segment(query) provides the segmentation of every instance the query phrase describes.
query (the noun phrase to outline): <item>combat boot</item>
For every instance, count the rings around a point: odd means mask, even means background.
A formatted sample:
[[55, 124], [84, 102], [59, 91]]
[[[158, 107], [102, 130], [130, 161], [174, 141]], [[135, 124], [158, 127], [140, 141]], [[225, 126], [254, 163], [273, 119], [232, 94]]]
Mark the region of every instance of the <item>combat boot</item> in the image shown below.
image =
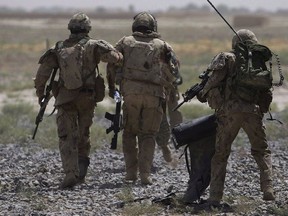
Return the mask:
[[152, 181], [150, 177], [150, 174], [148, 173], [140, 173], [141, 184], [142, 183], [144, 185], [152, 185]]
[[217, 199], [218, 200], [216, 200], [209, 198], [206, 200], [201, 201], [200, 206], [203, 209], [208, 209], [208, 210], [217, 208], [221, 207], [220, 201], [221, 203], [221, 201]]
[[272, 182], [271, 180], [268, 180], [261, 182], [261, 190], [263, 193], [263, 200], [267, 201], [271, 201], [275, 200], [274, 190], [273, 189]]
[[127, 172], [125, 176], [125, 180], [128, 181], [133, 181], [133, 182], [137, 180], [137, 172]]
[[263, 192], [263, 200], [267, 201], [271, 201], [275, 200], [275, 198], [274, 191], [272, 187], [268, 187], [264, 189]]
[[73, 172], [68, 172], [70, 173], [67, 173], [64, 179], [61, 184], [60, 183], [59, 189], [63, 189], [61, 190], [66, 189], [73, 188], [73, 186], [74, 186], [78, 183], [78, 179]]
[[88, 158], [80, 157], [79, 156], [78, 162], [79, 168], [79, 172], [78, 183], [80, 183], [80, 184], [85, 182], [85, 177], [87, 174], [88, 167], [90, 163], [90, 159], [87, 157]]
[[167, 145], [163, 146], [161, 146], [162, 153], [165, 161], [167, 162], [171, 162], [172, 161], [172, 157], [170, 147]]

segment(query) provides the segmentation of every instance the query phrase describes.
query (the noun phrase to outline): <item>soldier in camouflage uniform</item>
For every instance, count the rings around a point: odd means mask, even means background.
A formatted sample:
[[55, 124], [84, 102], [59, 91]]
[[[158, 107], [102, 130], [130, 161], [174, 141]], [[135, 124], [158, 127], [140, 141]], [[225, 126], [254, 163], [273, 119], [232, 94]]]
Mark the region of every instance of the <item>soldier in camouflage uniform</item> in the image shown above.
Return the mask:
[[[59, 147], [63, 168], [66, 175], [60, 186], [61, 189], [70, 188], [79, 183], [84, 182], [89, 164], [90, 140], [90, 128], [94, 114], [94, 109], [96, 106], [95, 92], [97, 91], [97, 86], [95, 86], [96, 74], [96, 69], [99, 61], [115, 63], [122, 61], [122, 54], [115, 50], [110, 44], [103, 40], [91, 40], [88, 34], [91, 29], [91, 23], [89, 17], [83, 13], [78, 13], [73, 16], [68, 25], [68, 28], [71, 33], [68, 39], [63, 42], [59, 42], [52, 48], [47, 51], [39, 60], [39, 67], [34, 81], [37, 95], [40, 103], [43, 97], [45, 86], [54, 68], [60, 68], [58, 87], [58, 92], [55, 96], [55, 106], [57, 109], [57, 122], [59, 141]], [[61, 51], [63, 47], [68, 49], [84, 40], [81, 53], [81, 56], [74, 61], [65, 62], [65, 67], [69, 68], [69, 64], [75, 67], [81, 66], [80, 77], [81, 75], [83, 83], [75, 89], [70, 86], [76, 83], [73, 83], [72, 75], [65, 77], [63, 74], [66, 68], [59, 63], [62, 61]]]
[[[162, 152], [164, 158], [166, 162], [172, 162], [173, 159], [170, 147], [169, 146], [169, 140], [171, 136], [171, 128], [172, 128], [176, 125], [182, 123], [183, 119], [181, 112], [179, 110], [173, 111], [174, 108], [178, 105], [179, 95], [178, 89], [178, 85], [182, 84], [182, 78], [178, 71], [177, 79], [173, 83], [173, 88], [171, 88], [167, 89], [167, 98], [164, 104], [163, 105], [164, 114], [161, 122], [159, 131], [156, 137], [156, 141]], [[168, 113], [167, 111], [168, 108]]]
[[155, 137], [159, 129], [163, 113], [163, 102], [166, 97], [166, 88], [170, 87], [175, 79], [172, 69], [176, 65], [170, 65], [167, 59], [167, 53], [173, 49], [165, 42], [159, 39], [160, 36], [157, 31], [157, 23], [155, 18], [150, 14], [146, 12], [142, 12], [134, 17], [134, 21], [132, 27], [133, 35], [124, 37], [116, 44], [116, 49], [120, 51], [124, 57], [124, 65], [118, 73], [112, 64], [108, 64], [107, 71], [107, 77], [109, 85], [110, 96], [113, 97], [115, 89], [115, 81], [120, 87], [120, 91], [123, 96], [124, 103], [123, 108], [123, 149], [126, 171], [125, 179], [128, 181], [136, 181], [138, 176], [138, 168], [142, 184], [153, 184], [150, 177], [151, 167], [153, 161], [155, 146]]
[[[227, 163], [231, 150], [231, 145], [241, 128], [245, 131], [251, 144], [251, 153], [255, 160], [260, 170], [260, 184], [264, 200], [275, 200], [272, 184], [272, 176], [271, 153], [268, 147], [265, 131], [265, 127], [262, 121], [264, 112], [267, 112], [271, 101], [263, 107], [259, 106], [256, 102], [247, 102], [239, 98], [235, 93], [233, 89], [232, 81], [235, 69], [235, 56], [234, 51], [221, 53], [216, 56], [211, 63], [208, 68], [212, 73], [207, 83], [202, 91], [198, 94], [198, 99], [202, 102], [208, 101], [209, 106], [216, 111], [217, 121], [217, 128], [215, 154], [212, 159], [211, 170], [210, 196], [208, 200], [210, 204], [218, 204], [222, 198], [223, 194]], [[249, 30], [243, 29], [237, 32], [243, 42], [249, 40], [257, 43], [257, 39], [254, 33]], [[235, 35], [232, 41], [232, 48], [233, 50], [237, 42], [239, 42], [239, 38]], [[270, 90], [265, 93], [269, 97], [272, 93]]]

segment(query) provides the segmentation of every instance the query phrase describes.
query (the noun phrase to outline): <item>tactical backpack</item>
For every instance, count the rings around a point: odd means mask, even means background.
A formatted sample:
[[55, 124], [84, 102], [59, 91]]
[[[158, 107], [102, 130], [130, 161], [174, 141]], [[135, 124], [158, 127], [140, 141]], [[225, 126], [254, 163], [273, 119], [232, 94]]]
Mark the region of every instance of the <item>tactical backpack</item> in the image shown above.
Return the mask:
[[63, 41], [58, 42], [56, 46], [57, 46], [59, 61], [60, 71], [60, 78], [64, 81], [64, 85], [67, 89], [71, 90], [79, 88], [83, 85], [82, 74], [83, 66], [83, 62], [84, 46], [87, 42], [90, 39], [84, 38], [81, 40], [73, 46], [69, 47], [65, 47]]
[[[233, 79], [233, 87], [236, 94], [243, 100], [250, 102], [255, 101], [259, 96], [259, 92], [263, 91], [267, 91], [272, 88], [272, 62], [271, 64], [272, 53], [269, 48], [263, 45], [259, 44], [249, 41], [243, 42], [238, 42], [235, 47], [235, 54], [236, 58], [235, 69], [235, 73]], [[270, 66], [268, 69], [266, 63], [270, 60]]]

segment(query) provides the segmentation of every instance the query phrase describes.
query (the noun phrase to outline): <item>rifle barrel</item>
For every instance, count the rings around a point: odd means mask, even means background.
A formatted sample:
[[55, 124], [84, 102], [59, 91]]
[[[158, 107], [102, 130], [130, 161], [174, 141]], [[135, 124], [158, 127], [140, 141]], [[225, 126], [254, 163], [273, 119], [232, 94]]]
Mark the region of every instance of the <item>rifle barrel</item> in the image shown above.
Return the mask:
[[110, 149], [114, 150], [117, 149], [117, 143], [118, 133], [115, 133], [112, 139]]
[[174, 108], [173, 107], [173, 111], [175, 111], [181, 106], [185, 103], [185, 100], [184, 100]]
[[38, 129], [39, 124], [36, 124], [36, 126], [33, 133], [32, 139], [34, 140]]

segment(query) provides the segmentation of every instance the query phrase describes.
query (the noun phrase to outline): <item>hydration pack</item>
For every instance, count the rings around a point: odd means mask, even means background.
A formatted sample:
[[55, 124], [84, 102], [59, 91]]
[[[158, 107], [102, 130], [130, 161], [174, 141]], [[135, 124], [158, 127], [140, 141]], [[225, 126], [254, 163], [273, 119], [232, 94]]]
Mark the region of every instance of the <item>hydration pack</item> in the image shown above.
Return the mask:
[[[271, 60], [272, 56], [272, 53], [269, 48], [265, 46], [248, 40], [244, 42], [238, 42], [235, 47], [236, 64], [235, 65], [235, 72], [233, 80], [233, 88], [236, 94], [241, 99], [250, 102], [255, 101], [259, 96], [259, 92], [267, 91], [272, 88], [272, 64]], [[269, 68], [265, 65], [270, 61]]]
[[65, 47], [63, 41], [61, 41], [57, 43], [57, 47], [60, 71], [60, 77], [63, 81], [66, 88], [70, 90], [76, 89], [82, 87], [83, 83], [82, 77], [83, 65], [84, 45], [87, 43], [88, 39], [84, 38], [74, 45], [69, 47]]

